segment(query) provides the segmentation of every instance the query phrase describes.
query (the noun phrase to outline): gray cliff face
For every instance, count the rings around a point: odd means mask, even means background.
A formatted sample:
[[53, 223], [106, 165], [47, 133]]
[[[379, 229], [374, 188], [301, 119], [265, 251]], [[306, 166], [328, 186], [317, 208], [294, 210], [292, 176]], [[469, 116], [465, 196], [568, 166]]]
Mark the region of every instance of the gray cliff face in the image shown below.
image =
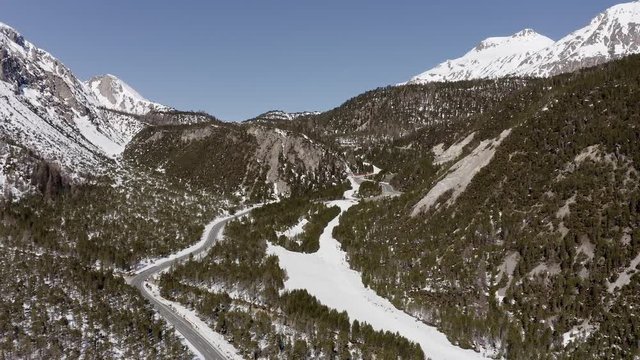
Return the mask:
[[342, 161], [324, 147], [302, 136], [278, 129], [259, 126], [252, 126], [246, 131], [256, 139], [258, 146], [255, 152], [254, 157], [257, 162], [267, 167], [266, 181], [276, 187], [278, 194], [287, 196], [291, 194], [291, 185], [295, 179], [302, 182], [315, 180], [321, 182], [339, 181], [340, 175], [345, 174], [346, 169]]

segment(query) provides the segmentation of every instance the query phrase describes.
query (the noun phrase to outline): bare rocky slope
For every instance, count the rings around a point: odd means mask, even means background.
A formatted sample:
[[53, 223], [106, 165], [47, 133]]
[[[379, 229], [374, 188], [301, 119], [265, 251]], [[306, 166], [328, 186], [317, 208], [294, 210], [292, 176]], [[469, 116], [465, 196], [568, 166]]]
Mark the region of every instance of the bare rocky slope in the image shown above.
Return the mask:
[[159, 126], [147, 128], [140, 132], [126, 150], [124, 158], [135, 163], [167, 174], [179, 181], [185, 181], [194, 186], [255, 199], [264, 199], [272, 197], [299, 195], [309, 191], [322, 191], [341, 184], [346, 177], [346, 167], [340, 156], [319, 143], [313, 141], [302, 135], [269, 126], [249, 124], [237, 124], [218, 122], [211, 122], [193, 125]]

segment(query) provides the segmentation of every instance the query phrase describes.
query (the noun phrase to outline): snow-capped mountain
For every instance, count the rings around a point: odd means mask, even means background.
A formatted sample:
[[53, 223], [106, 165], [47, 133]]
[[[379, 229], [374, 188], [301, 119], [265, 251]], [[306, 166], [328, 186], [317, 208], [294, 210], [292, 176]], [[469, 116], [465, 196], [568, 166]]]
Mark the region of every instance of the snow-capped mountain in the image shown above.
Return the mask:
[[431, 69], [412, 78], [408, 83], [422, 83], [465, 80], [470, 79], [503, 77], [515, 71], [520, 64], [532, 54], [553, 44], [553, 40], [530, 29], [525, 29], [511, 36], [505, 37], [493, 37], [483, 40], [474, 48], [460, 58], [446, 61]]
[[431, 69], [410, 79], [407, 83], [411, 84], [444, 81], [497, 78], [510, 76], [519, 77], [525, 76], [546, 77], [604, 63], [615, 59], [640, 52], [640, 1], [615, 5], [595, 17], [587, 26], [572, 33], [555, 42], [528, 29], [509, 37], [490, 38], [483, 41], [476, 47], [460, 58], [446, 61]]
[[139, 115], [145, 114], [152, 110], [158, 110], [162, 111], [171, 109], [169, 107], [150, 101], [145, 98], [123, 81], [114, 75], [108, 74], [94, 77], [89, 80], [85, 83], [98, 101], [100, 105], [108, 109], [116, 110]]
[[144, 125], [134, 117], [109, 112], [100, 108], [102, 104], [83, 82], [79, 81], [67, 67], [49, 53], [36, 47], [11, 27], [0, 23], [0, 135], [5, 141], [30, 151], [44, 159], [61, 164], [64, 170], [73, 173], [94, 169], [108, 157], [113, 157], [122, 152], [126, 144]]
[[513, 75], [541, 77], [545, 77], [573, 71], [582, 68], [596, 65], [632, 54], [640, 53], [640, 2], [636, 1], [629, 3], [619, 4], [608, 9], [593, 19], [590, 24], [570, 34], [548, 47], [534, 54], [527, 59], [515, 70]]

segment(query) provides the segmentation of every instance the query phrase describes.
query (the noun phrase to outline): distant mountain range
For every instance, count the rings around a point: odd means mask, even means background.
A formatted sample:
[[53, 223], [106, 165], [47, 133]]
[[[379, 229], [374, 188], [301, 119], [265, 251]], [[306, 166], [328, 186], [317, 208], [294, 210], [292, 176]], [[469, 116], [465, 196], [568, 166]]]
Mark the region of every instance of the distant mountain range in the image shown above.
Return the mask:
[[[38, 158], [58, 162], [66, 172], [77, 173], [93, 169], [106, 159], [118, 157], [134, 136], [148, 124], [162, 124], [167, 119], [184, 123], [202, 121], [203, 115], [186, 113], [181, 116], [164, 117], [161, 113], [174, 111], [171, 107], [148, 100], [116, 76], [108, 74], [94, 77], [87, 81], [81, 81], [64, 64], [47, 52], [36, 47], [10, 26], [0, 23], [0, 115], [3, 120], [0, 124], [0, 135], [6, 143], [27, 150]], [[506, 77], [546, 77], [609, 61], [640, 51], [640, 1], [612, 6], [592, 20], [590, 24], [556, 42], [528, 28], [508, 37], [493, 37], [484, 40], [461, 58], [447, 61], [409, 80], [408, 84]], [[259, 115], [251, 120], [270, 121], [288, 121], [303, 117], [315, 117], [322, 114], [315, 112], [302, 112], [292, 113], [276, 110]]]
[[483, 40], [474, 48], [460, 58], [446, 61], [410, 79], [407, 84], [422, 84], [432, 82], [441, 82], [508, 77], [547, 77], [599, 64], [640, 52], [640, 1], [613, 6], [597, 16], [586, 26], [569, 34], [556, 42], [528, 28], [508, 37], [494, 37]]

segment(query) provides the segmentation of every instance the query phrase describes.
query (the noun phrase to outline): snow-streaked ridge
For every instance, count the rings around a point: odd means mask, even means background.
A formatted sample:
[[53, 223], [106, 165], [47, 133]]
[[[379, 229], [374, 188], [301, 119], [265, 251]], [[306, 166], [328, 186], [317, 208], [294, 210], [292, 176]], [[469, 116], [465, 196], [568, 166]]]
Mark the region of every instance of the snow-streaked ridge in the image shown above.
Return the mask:
[[510, 37], [502, 37], [488, 38], [459, 59], [448, 60], [410, 79], [407, 83], [414, 84], [479, 79], [489, 79], [507, 77], [546, 77], [577, 70], [583, 68], [600, 64], [629, 55], [640, 53], [640, 1], [616, 5], [607, 9], [592, 19], [588, 25], [569, 34], [556, 42], [529, 29], [524, 30]]
[[547, 77], [599, 64], [628, 55], [640, 53], [640, 2], [636, 1], [613, 6], [597, 16], [586, 26], [569, 34], [550, 46], [534, 54], [524, 61], [513, 74], [520, 76]]
[[[100, 108], [101, 104], [86, 84], [81, 81], [61, 62], [49, 53], [26, 40], [21, 34], [8, 25], [0, 23], [0, 50], [2, 54], [4, 67], [0, 79], [0, 136], [22, 147], [51, 162], [59, 163], [65, 172], [73, 174], [90, 171], [94, 173], [106, 163], [107, 158], [116, 157], [123, 151], [125, 146], [144, 125], [133, 116], [112, 113]], [[124, 84], [121, 88], [133, 96], [141, 96]]]
[[421, 83], [464, 80], [479, 78], [492, 78], [505, 76], [515, 71], [522, 61], [532, 54], [553, 44], [553, 40], [530, 29], [525, 29], [511, 36], [503, 37], [493, 37], [483, 40], [474, 48], [458, 59], [446, 61], [427, 71], [412, 78], [408, 83]]

